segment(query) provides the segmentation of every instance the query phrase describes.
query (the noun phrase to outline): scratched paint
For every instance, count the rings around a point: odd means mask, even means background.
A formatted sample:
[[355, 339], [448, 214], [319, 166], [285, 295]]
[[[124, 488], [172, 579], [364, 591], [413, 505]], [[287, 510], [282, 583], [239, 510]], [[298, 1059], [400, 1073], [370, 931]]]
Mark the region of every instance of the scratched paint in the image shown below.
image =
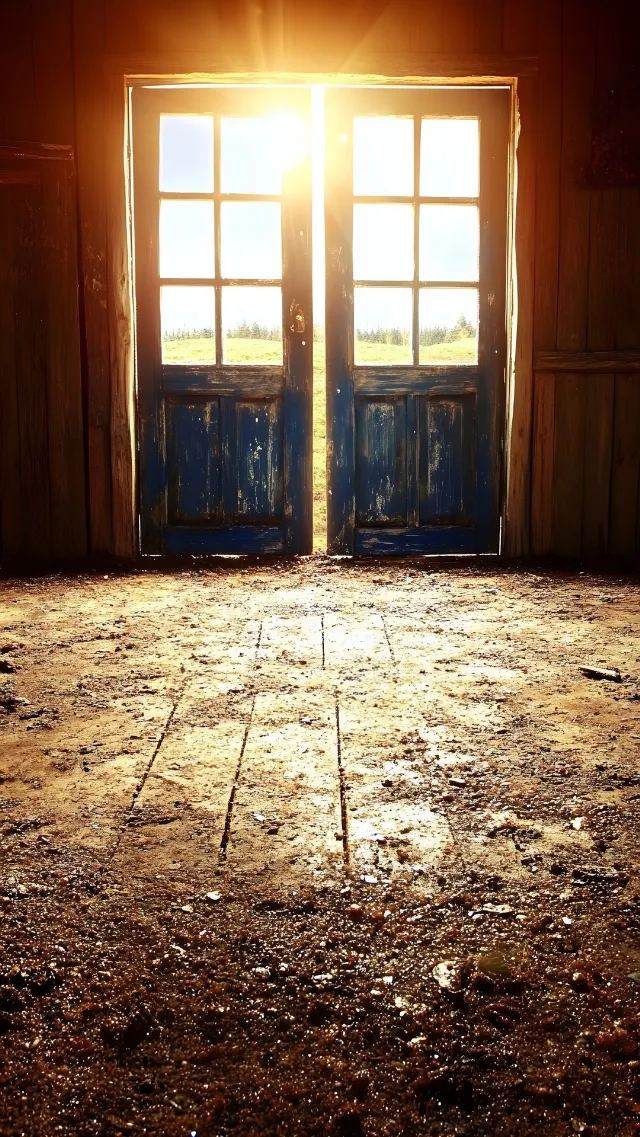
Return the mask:
[[166, 410], [167, 433], [168, 493], [167, 509], [169, 524], [185, 524], [212, 523], [221, 520], [220, 437], [220, 411], [219, 400], [168, 399]]
[[407, 524], [406, 485], [406, 406], [404, 398], [379, 400], [361, 399], [356, 400], [356, 523], [360, 526], [386, 526]]
[[474, 402], [472, 395], [422, 399], [419, 417], [420, 442], [419, 480], [420, 523], [446, 525], [467, 523], [473, 518], [475, 479], [475, 444], [473, 416]]
[[281, 400], [266, 400], [238, 401], [236, 406], [237, 426], [237, 470], [238, 484], [237, 513], [245, 520], [275, 521], [281, 518], [283, 513], [282, 442], [282, 425]]

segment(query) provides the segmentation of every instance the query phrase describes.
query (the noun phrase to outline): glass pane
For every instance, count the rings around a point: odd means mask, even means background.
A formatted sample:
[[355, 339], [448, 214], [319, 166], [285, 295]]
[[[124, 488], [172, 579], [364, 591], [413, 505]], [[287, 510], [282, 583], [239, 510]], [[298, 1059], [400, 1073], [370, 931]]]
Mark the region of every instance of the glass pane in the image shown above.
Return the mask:
[[414, 263], [413, 246], [413, 223], [414, 211], [412, 205], [379, 205], [355, 204], [354, 208], [353, 231], [353, 274], [355, 280], [412, 280]]
[[365, 288], [354, 289], [355, 363], [361, 365], [378, 364], [395, 365], [412, 363], [411, 329], [412, 325], [412, 290], [408, 288]]
[[214, 209], [212, 201], [171, 201], [163, 200], [160, 204], [160, 276], [165, 277], [175, 277], [214, 278]]
[[234, 203], [223, 202], [221, 206], [221, 273], [224, 278], [280, 278], [282, 271], [281, 209], [280, 203], [264, 202]]
[[269, 118], [229, 118], [221, 120], [221, 190], [225, 193], [253, 193], [280, 194], [282, 190], [282, 172], [279, 150], [274, 143], [273, 132], [269, 128]]
[[425, 196], [452, 196], [477, 197], [479, 192], [479, 120], [443, 119], [423, 119], [421, 133], [420, 174], [420, 195]]
[[223, 193], [280, 194], [282, 190], [282, 175], [285, 170], [299, 161], [307, 150], [309, 143], [304, 121], [300, 116], [292, 112], [282, 112], [255, 118], [227, 118], [221, 120], [221, 189]]
[[413, 166], [414, 162], [413, 119], [392, 117], [368, 117], [354, 118], [353, 147], [353, 191], [355, 195], [413, 195]]
[[420, 279], [424, 281], [435, 280], [476, 281], [479, 275], [479, 214], [477, 206], [435, 205], [421, 205], [420, 210]]
[[160, 115], [160, 191], [213, 193], [213, 116], [186, 116]]
[[224, 287], [222, 294], [223, 362], [234, 364], [283, 364], [282, 328], [282, 300], [281, 289], [276, 287]]
[[215, 364], [215, 292], [213, 287], [196, 287], [162, 286], [160, 292], [162, 351], [162, 363], [199, 364]]
[[478, 313], [478, 289], [421, 289], [419, 301], [419, 364], [475, 364], [477, 360]]

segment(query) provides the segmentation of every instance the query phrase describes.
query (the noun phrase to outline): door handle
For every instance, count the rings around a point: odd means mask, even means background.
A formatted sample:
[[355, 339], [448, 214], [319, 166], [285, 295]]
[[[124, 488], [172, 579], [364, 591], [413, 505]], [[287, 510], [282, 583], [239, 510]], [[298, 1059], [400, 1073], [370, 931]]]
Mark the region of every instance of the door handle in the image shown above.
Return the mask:
[[306, 321], [304, 313], [300, 305], [295, 301], [293, 301], [290, 307], [290, 317], [291, 321], [290, 326], [290, 331], [295, 334], [301, 335], [305, 333]]

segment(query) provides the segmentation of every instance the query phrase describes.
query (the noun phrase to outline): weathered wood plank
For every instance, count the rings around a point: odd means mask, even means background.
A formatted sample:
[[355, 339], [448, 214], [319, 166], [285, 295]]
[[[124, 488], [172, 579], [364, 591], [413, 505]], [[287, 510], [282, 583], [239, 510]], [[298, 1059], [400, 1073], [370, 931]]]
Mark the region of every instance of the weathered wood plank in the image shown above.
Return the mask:
[[380, 556], [392, 555], [407, 556], [473, 553], [477, 552], [477, 535], [472, 527], [466, 528], [459, 526], [452, 527], [438, 526], [422, 526], [417, 529], [380, 529], [376, 530], [356, 529], [354, 535], [354, 554]]
[[501, 52], [503, 48], [503, 0], [475, 0], [474, 11], [474, 48], [478, 53], [489, 52]]
[[[576, 0], [562, 0], [562, 141], [560, 181], [560, 231], [557, 347], [561, 350], [584, 351], [587, 345], [588, 274], [590, 222], [590, 194], [580, 183], [581, 167], [589, 161], [591, 140], [590, 106], [594, 88], [596, 29], [594, 2], [580, 3]], [[576, 374], [570, 373], [556, 376], [553, 551], [564, 556], [577, 557], [581, 554], [584, 473], [585, 399]]]
[[36, 135], [36, 140], [59, 143], [74, 143], [74, 74], [72, 52], [71, 21], [72, 0], [32, 0], [31, 7], [33, 26], [33, 71]]
[[44, 233], [43, 266], [46, 277], [46, 317], [44, 329], [47, 372], [47, 412], [52, 542], [52, 554], [55, 560], [76, 560], [86, 556], [87, 549], [84, 448], [80, 355], [74, 166], [68, 163], [45, 163], [42, 171], [43, 187]]
[[602, 557], [607, 553], [608, 541], [614, 396], [614, 376], [610, 374], [586, 376], [581, 382], [581, 394], [585, 401], [584, 471], [582, 517], [582, 552], [584, 556]]
[[104, 80], [102, 62], [104, 43], [104, 8], [102, 0], [90, 4], [74, 0], [73, 17], [75, 95], [76, 168], [79, 218], [83, 340], [82, 349], [86, 388], [89, 517], [90, 521], [89, 546], [93, 553], [111, 552], [113, 548], [112, 523], [110, 416], [111, 388], [108, 328], [104, 131]]
[[395, 367], [388, 371], [382, 368], [354, 369], [354, 390], [357, 395], [410, 394], [453, 393], [462, 393], [465, 389], [476, 390], [480, 371], [477, 367], [456, 366], [454, 370], [448, 370], [444, 367], [432, 366], [420, 366], [419, 371], [407, 368]]
[[443, 47], [445, 51], [458, 52], [472, 52], [475, 47], [475, 0], [456, 0], [455, 4], [450, 4], [446, 7], [444, 25], [444, 40]]
[[274, 554], [284, 552], [284, 528], [277, 526], [238, 525], [228, 528], [212, 528], [196, 526], [176, 526], [165, 527], [163, 542], [163, 551], [170, 555], [209, 555], [226, 554], [243, 555]]
[[447, 5], [446, 0], [413, 0], [411, 16], [412, 31], [414, 36], [413, 48], [419, 52], [422, 48], [425, 53], [443, 52], [445, 40], [445, 24]]
[[609, 552], [614, 555], [631, 556], [636, 552], [637, 544], [640, 462], [640, 376], [626, 375], [615, 376], [615, 394], [609, 542]]
[[560, 196], [561, 222], [557, 347], [566, 350], [584, 350], [586, 346], [589, 250], [590, 192], [580, 184], [582, 166], [589, 162], [591, 143], [591, 109], [595, 72], [595, 24], [593, 0], [563, 0], [563, 43], [562, 80], [563, 114]]
[[[537, 352], [556, 349], [560, 219], [559, 184], [560, 180], [562, 128], [562, 49], [561, 5], [555, 0], [538, 0], [537, 9], [538, 21], [537, 34], [539, 59], [538, 106], [538, 153], [545, 158], [537, 162], [536, 185], [535, 280], [534, 343]], [[552, 367], [540, 370], [554, 371]]]
[[636, 354], [640, 354], [640, 188], [624, 188], [619, 191], [619, 224], [618, 253], [616, 269], [617, 279], [616, 324], [615, 345], [618, 350], [635, 349]]
[[[247, 55], [234, 56], [232, 51], [223, 54], [173, 51], [151, 53], [133, 50], [126, 53], [109, 53], [104, 61], [109, 73], [134, 75], [138, 84], [143, 85], [150, 79], [161, 77], [164, 81], [210, 82], [213, 73], [217, 82], [230, 84], [257, 83], [283, 83], [299, 81], [300, 71], [307, 72], [314, 83], [334, 83], [337, 75], [343, 83], [368, 83], [385, 86], [389, 79], [400, 78], [420, 85], [433, 78], [458, 85], [465, 82], [475, 84], [480, 79], [510, 79], [514, 77], [535, 77], [539, 71], [537, 55], [529, 53], [492, 53], [413, 51], [394, 51], [388, 47], [385, 51], [369, 49], [354, 53], [345, 61], [344, 52], [329, 48], [320, 59], [317, 52], [307, 54], [299, 59], [300, 69], [294, 72], [283, 67], [265, 70], [261, 59], [253, 69], [247, 67]], [[451, 8], [447, 4], [444, 19]], [[419, 35], [419, 23], [414, 29]]]
[[542, 373], [535, 376], [534, 391], [532, 472], [531, 537], [532, 552], [536, 555], [543, 555], [551, 552], [553, 541], [554, 442], [555, 434], [555, 374]]
[[4, 2], [0, 7], [0, 135], [3, 139], [21, 141], [32, 140], [36, 130], [34, 96], [33, 20], [31, 5]]
[[0, 185], [0, 502], [2, 554], [5, 559], [16, 559], [20, 556], [22, 515], [21, 500], [17, 357], [15, 340], [16, 332], [12, 298], [15, 292], [13, 253], [14, 229], [11, 202], [16, 190]]
[[177, 365], [164, 365], [161, 369], [162, 389], [164, 393], [235, 394], [265, 398], [282, 396], [284, 391], [284, 379], [282, 373], [273, 368], [252, 368], [249, 376], [246, 370], [234, 372], [224, 369], [219, 370]]
[[574, 352], [570, 351], [554, 352], [538, 352], [534, 359], [534, 371], [539, 372], [568, 372], [585, 374], [615, 372], [619, 373], [640, 371], [640, 351], [609, 350], [603, 351]]
[[[603, 556], [607, 553], [608, 541], [614, 395], [614, 374], [587, 375], [584, 381], [585, 415], [585, 433], [582, 552], [586, 556]], [[605, 352], [615, 344], [619, 192], [616, 188], [593, 190], [591, 195], [587, 313], [587, 349]], [[600, 90], [608, 89], [614, 83], [618, 64], [619, 7], [614, 1], [613, 5], [600, 5], [597, 17], [596, 87]]]
[[14, 307], [20, 462], [21, 513], [21, 553], [25, 561], [36, 563], [51, 560], [51, 537], [49, 447], [47, 412], [47, 365], [46, 352], [47, 284], [42, 262], [44, 250], [43, 188], [41, 181], [39, 186], [15, 187], [13, 201], [13, 235]]
[[21, 159], [34, 158], [41, 160], [65, 161], [73, 158], [74, 153], [72, 145], [68, 144], [40, 143], [20, 142], [18, 143], [0, 143], [0, 159], [5, 158]]
[[407, 524], [407, 441], [406, 400], [402, 398], [386, 399], [357, 399], [355, 405], [356, 491], [356, 525], [382, 525], [399, 527]]
[[584, 432], [585, 404], [579, 377], [571, 374], [556, 376], [555, 389], [555, 419], [553, 525], [553, 551], [559, 555], [569, 557], [578, 557], [581, 551], [582, 525]]

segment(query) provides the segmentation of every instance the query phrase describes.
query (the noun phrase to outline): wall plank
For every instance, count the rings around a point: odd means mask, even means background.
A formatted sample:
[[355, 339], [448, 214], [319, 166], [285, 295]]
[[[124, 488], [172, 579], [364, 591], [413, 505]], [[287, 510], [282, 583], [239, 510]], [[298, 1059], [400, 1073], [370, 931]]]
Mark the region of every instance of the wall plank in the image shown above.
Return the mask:
[[585, 401], [582, 391], [584, 380], [582, 376], [569, 374], [556, 375], [555, 386], [555, 425], [553, 511], [553, 551], [561, 556], [574, 557], [580, 553], [582, 525], [583, 477]]
[[43, 227], [43, 192], [41, 183], [36, 186], [17, 186], [12, 189], [11, 209], [13, 288], [6, 300], [12, 308], [15, 324], [16, 368], [20, 470], [21, 531], [19, 555], [24, 561], [35, 563], [49, 561], [52, 552], [51, 539], [48, 418], [47, 397], [47, 363], [45, 345], [46, 309], [45, 279], [42, 268], [44, 238]]
[[14, 1], [0, 5], [0, 137], [8, 141], [32, 141], [34, 132], [35, 104], [32, 13], [29, 5]]
[[590, 193], [582, 184], [582, 168], [589, 162], [591, 147], [591, 109], [594, 86], [596, 29], [593, 0], [563, 0], [563, 72], [562, 77], [563, 117], [560, 195], [561, 224], [557, 345], [559, 349], [584, 349], [586, 345], [590, 215]]
[[[537, 28], [539, 64], [537, 138], [538, 155], [544, 155], [544, 160], [538, 159], [536, 173], [536, 213], [534, 247], [534, 316], [533, 342], [535, 351], [554, 350], [557, 342], [557, 318], [560, 229], [560, 201], [559, 192], [562, 140], [562, 9], [556, 0], [540, 0], [538, 5]], [[537, 556], [551, 552], [553, 540], [553, 507], [555, 424], [555, 380], [553, 374], [545, 373], [535, 378], [532, 465], [532, 502], [531, 506], [532, 550]]]
[[591, 374], [582, 377], [580, 396], [584, 401], [584, 465], [582, 511], [582, 554], [586, 557], [603, 557], [608, 549], [609, 512], [612, 450], [614, 394], [614, 376], [610, 374]]
[[[586, 375], [583, 390], [585, 401], [585, 430], [582, 517], [582, 551], [584, 556], [599, 557], [606, 555], [608, 542], [614, 396], [614, 374]], [[613, 187], [591, 191], [590, 213], [587, 315], [587, 349], [591, 351], [609, 351], [615, 344], [616, 300], [616, 270], [618, 237], [619, 190]], [[597, 35], [596, 90], [608, 89], [615, 79], [619, 58], [618, 4], [614, 0], [611, 5], [599, 5]]]
[[613, 439], [613, 461], [611, 481], [611, 502], [609, 548], [611, 554], [621, 556], [633, 556], [637, 550], [637, 526], [640, 465], [640, 376], [626, 375], [616, 375]]
[[534, 392], [532, 462], [531, 551], [536, 555], [544, 555], [551, 551], [553, 543], [553, 505], [555, 438], [555, 375], [548, 373], [540, 373], [535, 376]]
[[9, 191], [0, 185], [0, 515], [3, 559], [15, 560], [21, 553], [21, 528], [22, 520], [19, 429], [16, 327], [12, 305], [8, 301], [15, 288], [13, 242], [14, 227], [9, 202]]
[[112, 551], [111, 449], [110, 436], [111, 388], [108, 324], [104, 127], [104, 89], [103, 66], [104, 38], [104, 9], [101, 0], [89, 5], [82, 0], [75, 0], [73, 18], [74, 54], [75, 59], [76, 159], [79, 216], [81, 239], [80, 255], [83, 320], [83, 351], [86, 388], [90, 549], [97, 554]]
[[[563, 60], [562, 67], [563, 119], [560, 182], [560, 233], [557, 344], [559, 349], [584, 350], [587, 342], [589, 241], [590, 235], [590, 193], [582, 184], [582, 169], [589, 162], [591, 141], [591, 106], [595, 77], [596, 21], [594, 0], [563, 0]], [[554, 518], [554, 550], [564, 556], [579, 556], [582, 548], [582, 535], [585, 404], [584, 392], [575, 376], [569, 375], [556, 378], [556, 395]]]
[[503, 48], [503, 26], [504, 14], [502, 0], [475, 0], [474, 11], [474, 50], [479, 53], [486, 52], [501, 52]]
[[51, 553], [54, 560], [78, 560], [87, 554], [87, 529], [83, 424], [80, 360], [75, 193], [73, 163], [59, 162], [42, 162], [44, 222], [43, 268], [46, 284], [46, 317], [44, 326], [47, 384], [47, 422], [49, 465], [51, 524]]
[[34, 122], [33, 141], [74, 144], [74, 114], [73, 59], [71, 32], [71, 0], [32, 0], [31, 7], [33, 15], [33, 66], [34, 100], [37, 111]]

